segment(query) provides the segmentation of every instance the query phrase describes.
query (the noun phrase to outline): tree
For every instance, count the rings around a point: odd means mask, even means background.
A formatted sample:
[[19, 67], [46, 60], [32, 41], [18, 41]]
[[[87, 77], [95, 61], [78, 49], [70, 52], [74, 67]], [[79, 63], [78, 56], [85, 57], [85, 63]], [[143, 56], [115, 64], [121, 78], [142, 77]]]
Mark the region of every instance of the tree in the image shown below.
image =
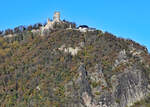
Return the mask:
[[14, 33], [20, 33], [26, 30], [26, 27], [22, 26], [17, 26], [19, 27], [14, 28]]
[[0, 36], [4, 35], [3, 34], [3, 31], [0, 31]]
[[33, 25], [33, 29], [38, 29], [43, 25], [40, 23], [35, 24]]
[[13, 30], [11, 29], [6, 29], [5, 31], [5, 35], [12, 34], [13, 34]]
[[27, 28], [28, 31], [31, 31], [33, 29], [32, 25], [29, 25]]
[[17, 28], [14, 28], [14, 33], [19, 33], [19, 27], [15, 27]]

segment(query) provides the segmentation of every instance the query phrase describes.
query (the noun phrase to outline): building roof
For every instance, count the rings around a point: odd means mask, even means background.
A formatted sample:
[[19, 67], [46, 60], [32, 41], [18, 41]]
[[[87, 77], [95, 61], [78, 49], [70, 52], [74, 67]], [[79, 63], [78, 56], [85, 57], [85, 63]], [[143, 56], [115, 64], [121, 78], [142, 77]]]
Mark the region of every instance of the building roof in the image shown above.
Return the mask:
[[84, 28], [90, 28], [86, 25], [81, 25], [77, 28], [81, 28], [79, 27]]

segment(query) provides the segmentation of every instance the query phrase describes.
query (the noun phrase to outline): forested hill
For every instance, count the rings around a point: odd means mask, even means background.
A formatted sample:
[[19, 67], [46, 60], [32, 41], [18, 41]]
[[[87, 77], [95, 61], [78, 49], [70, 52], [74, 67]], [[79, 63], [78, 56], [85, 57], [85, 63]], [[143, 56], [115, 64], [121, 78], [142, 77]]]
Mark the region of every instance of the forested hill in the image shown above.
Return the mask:
[[[84, 32], [76, 28], [75, 24], [66, 21], [63, 23], [56, 23], [53, 29], [48, 29], [41, 32], [39, 25], [34, 29], [20, 29], [13, 33], [10, 32], [6, 34], [2, 33], [3, 37], [0, 37], [0, 105], [3, 107], [70, 107], [126, 107], [135, 106], [135, 107], [143, 105], [146, 107], [150, 107], [150, 55], [145, 47], [131, 40], [119, 38], [107, 32], [103, 32], [100, 30], [91, 29]], [[70, 28], [70, 24], [73, 26]]]

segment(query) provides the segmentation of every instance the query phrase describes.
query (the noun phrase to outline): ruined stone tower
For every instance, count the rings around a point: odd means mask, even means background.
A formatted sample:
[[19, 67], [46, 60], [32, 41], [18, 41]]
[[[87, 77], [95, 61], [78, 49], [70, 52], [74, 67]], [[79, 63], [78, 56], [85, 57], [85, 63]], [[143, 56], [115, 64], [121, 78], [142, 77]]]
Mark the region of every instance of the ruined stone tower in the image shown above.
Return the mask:
[[47, 24], [43, 27], [41, 27], [42, 34], [45, 30], [53, 29], [54, 24], [58, 22], [59, 24], [61, 22], [60, 17], [60, 12], [55, 12], [53, 18], [53, 20], [50, 20], [48, 17], [47, 22]]
[[47, 22], [47, 23], [51, 23], [51, 21], [48, 17]]
[[53, 21], [56, 22], [60, 22], [60, 12], [55, 12], [53, 17]]

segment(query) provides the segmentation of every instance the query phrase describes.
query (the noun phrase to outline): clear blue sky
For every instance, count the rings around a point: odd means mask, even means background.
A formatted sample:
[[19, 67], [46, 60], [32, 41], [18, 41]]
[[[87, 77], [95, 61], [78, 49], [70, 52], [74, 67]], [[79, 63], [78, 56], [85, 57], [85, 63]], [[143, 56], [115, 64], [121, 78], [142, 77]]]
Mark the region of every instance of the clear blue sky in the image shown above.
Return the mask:
[[39, 22], [45, 22], [47, 18], [48, 17], [52, 18], [54, 11], [60, 11], [61, 13], [61, 19], [66, 19], [64, 20], [72, 21], [77, 23], [77, 25], [81, 24], [85, 24], [98, 29], [112, 33], [119, 37], [129, 38], [141, 44], [146, 46], [149, 50], [150, 52], [150, 0], [0, 0], [0, 29], [2, 30], [8, 28], [14, 28], [15, 26], [22, 25], [26, 25], [33, 24]]

